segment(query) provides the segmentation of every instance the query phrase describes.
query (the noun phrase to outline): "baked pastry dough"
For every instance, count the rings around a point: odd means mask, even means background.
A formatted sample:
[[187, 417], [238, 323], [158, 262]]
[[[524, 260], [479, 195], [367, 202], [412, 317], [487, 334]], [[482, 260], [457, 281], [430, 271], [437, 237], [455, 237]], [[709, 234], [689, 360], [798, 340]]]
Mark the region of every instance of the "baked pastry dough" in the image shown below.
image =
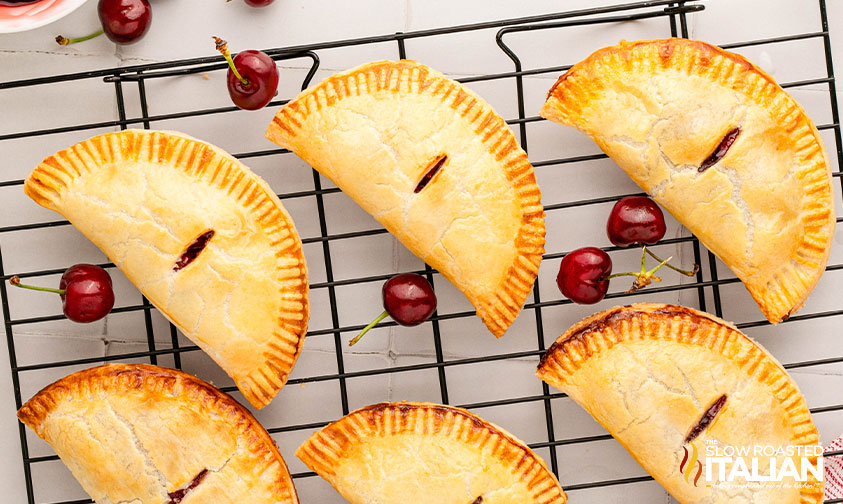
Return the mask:
[[[821, 503], [824, 487], [810, 471], [804, 484], [786, 476], [783, 481], [757, 482], [755, 487], [747, 487], [745, 477], [727, 481], [735, 465], [728, 465], [725, 478], [720, 478], [718, 465], [712, 464], [711, 480], [706, 481], [706, 459], [716, 445], [727, 455], [731, 447], [766, 447], [804, 446], [816, 451], [809, 458], [815, 470], [821, 449], [817, 431], [803, 396], [782, 366], [764, 349], [728, 323], [716, 317], [685, 307], [656, 304], [636, 304], [603, 311], [573, 326], [548, 349], [538, 368], [538, 377], [569, 395], [609, 431], [658, 482], [683, 504], [756, 503]], [[759, 474], [769, 474], [769, 456], [758, 456]], [[784, 470], [784, 456], [777, 457], [777, 468]], [[801, 471], [798, 455], [794, 466]], [[743, 460], [750, 467], [751, 455]]]
[[565, 503], [567, 498], [556, 479], [543, 461], [522, 442], [504, 430], [462, 409], [429, 403], [400, 402], [376, 404], [357, 410], [317, 432], [297, 450], [296, 455], [309, 467], [332, 484], [341, 495], [353, 504], [396, 504], [410, 502], [446, 504]]
[[74, 373], [45, 388], [26, 403], [18, 412], [18, 418], [51, 445], [82, 486], [98, 504], [122, 503], [147, 504], [211, 503], [297, 504], [298, 500], [292, 480], [282, 457], [269, 434], [244, 407], [210, 384], [183, 372], [147, 365], [111, 364]]
[[819, 133], [800, 105], [770, 77], [744, 58], [705, 43], [681, 39], [627, 42], [597, 51], [564, 74], [553, 87], [540, 115], [553, 121], [573, 126], [590, 136], [627, 174], [688, 228], [742, 280], [768, 320], [775, 324], [793, 314], [803, 303], [825, 270], [835, 225], [830, 169]]
[[25, 192], [39, 204], [60, 213], [97, 245], [158, 309], [229, 374], [246, 398], [257, 408], [265, 407], [283, 386], [302, 348], [308, 317], [307, 273], [301, 242], [292, 220], [270, 187], [238, 161], [217, 147], [177, 133], [131, 130], [97, 136], [46, 158], [25, 181]]
[[281, 109], [267, 129], [268, 139], [295, 152], [345, 192], [422, 260], [433, 266], [465, 294], [491, 332], [500, 338], [517, 316], [535, 280], [544, 248], [544, 214], [533, 168], [507, 125], [485, 101], [466, 87], [419, 63], [407, 60], [374, 62], [333, 76], [305, 91]]

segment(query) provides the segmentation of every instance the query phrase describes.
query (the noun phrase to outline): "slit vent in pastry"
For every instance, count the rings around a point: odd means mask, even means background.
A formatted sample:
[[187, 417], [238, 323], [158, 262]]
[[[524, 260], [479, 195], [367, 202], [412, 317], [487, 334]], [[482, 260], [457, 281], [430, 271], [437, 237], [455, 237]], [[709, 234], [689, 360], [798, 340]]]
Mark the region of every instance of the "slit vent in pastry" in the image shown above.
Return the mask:
[[627, 42], [599, 50], [568, 70], [553, 87], [540, 114], [547, 119], [574, 127], [590, 136], [637, 184], [662, 205], [740, 278], [769, 321], [775, 324], [797, 312], [825, 270], [836, 225], [830, 167], [819, 132], [800, 105], [767, 74], [742, 57], [703, 42], [680, 39]]
[[63, 215], [99, 248], [158, 309], [231, 376], [246, 399], [259, 409], [268, 404], [286, 382], [303, 346], [309, 313], [307, 270], [300, 240], [293, 221], [269, 186], [236, 159], [214, 146], [177, 133], [140, 130], [130, 130], [96, 136], [46, 158], [27, 178], [24, 191], [39, 204]]
[[280, 109], [267, 129], [268, 139], [291, 150], [332, 181], [421, 259], [434, 267], [466, 296], [490, 331], [500, 338], [517, 316], [531, 290], [539, 268], [545, 241], [544, 213], [533, 169], [508, 126], [485, 101], [466, 87], [421, 64], [406, 60], [370, 63], [332, 76], [307, 90]]
[[[823, 484], [806, 468], [808, 481], [799, 484], [794, 478], [749, 484], [741, 477], [720, 479], [717, 465], [713, 465], [711, 482], [701, 475], [710, 446], [755, 451], [757, 447], [802, 447], [821, 454], [818, 434], [806, 403], [793, 379], [766, 350], [724, 320], [686, 307], [657, 304], [636, 304], [603, 311], [574, 325], [549, 348], [538, 367], [537, 377], [562, 391], [588, 411], [660, 483], [682, 504], [731, 504], [741, 502], [780, 504], [820, 504], [823, 497]], [[769, 456], [759, 457], [758, 474], [769, 475]], [[776, 468], [783, 468], [785, 455], [777, 457]], [[809, 455], [810, 465], [817, 470], [817, 457]], [[800, 469], [800, 455], [792, 458]], [[749, 467], [752, 458], [743, 460]]]

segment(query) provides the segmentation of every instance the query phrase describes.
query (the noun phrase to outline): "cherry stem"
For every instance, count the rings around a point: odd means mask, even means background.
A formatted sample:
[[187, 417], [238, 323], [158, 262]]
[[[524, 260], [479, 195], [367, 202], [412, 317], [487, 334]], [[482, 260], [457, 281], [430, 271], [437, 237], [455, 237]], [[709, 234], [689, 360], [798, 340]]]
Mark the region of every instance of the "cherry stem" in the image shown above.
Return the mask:
[[9, 279], [9, 283], [13, 286], [32, 290], [48, 292], [64, 295], [67, 291], [63, 289], [57, 289], [42, 287], [33, 286], [22, 284], [20, 282], [20, 276], [13, 276]]
[[[691, 277], [697, 274], [700, 268], [699, 264], [694, 264], [694, 269], [689, 271], [681, 269], [673, 266], [669, 264], [665, 264], [667, 267], [684, 275]], [[653, 258], [658, 261], [662, 262], [663, 260], [649, 249], [646, 246], [642, 245], [643, 251], [648, 254]]]
[[[646, 255], [642, 252], [642, 256], [640, 273], [642, 276], [646, 274]], [[643, 248], [646, 250], [646, 247]]]
[[672, 256], [662, 261], [658, 265], [643, 274], [644, 277], [648, 278], [652, 277], [654, 280], [659, 281], [658, 277], [653, 277], [653, 274], [662, 267], [667, 265], [668, 261], [672, 260]]
[[81, 42], [89, 40], [97, 37], [103, 34], [105, 30], [101, 30], [85, 36], [76, 38], [67, 38], [61, 35], [56, 36], [55, 41], [60, 45], [64, 46]]
[[371, 329], [388, 316], [388, 312], [386, 310], [380, 314], [377, 318], [370, 323], [357, 335], [349, 342], [349, 346], [352, 346], [358, 342], [362, 337], [365, 334]]
[[[664, 260], [659, 259], [660, 263], [650, 270], [646, 270], [646, 255], [642, 253], [642, 264], [640, 272], [625, 272], [612, 274], [602, 278], [602, 280], [606, 280], [622, 276], [632, 276], [636, 277], [632, 287], [627, 293], [635, 292], [640, 289], [653, 282], [661, 282], [661, 278], [653, 274], [664, 266], [669, 266], [668, 261], [672, 260], [672, 256]], [[647, 251], [645, 246], [644, 250]]]
[[250, 82], [241, 75], [234, 64], [232, 57], [227, 45], [227, 41], [215, 36], [211, 38], [213, 38], [216, 44], [216, 49], [223, 55], [236, 78], [245, 86], [249, 86]]

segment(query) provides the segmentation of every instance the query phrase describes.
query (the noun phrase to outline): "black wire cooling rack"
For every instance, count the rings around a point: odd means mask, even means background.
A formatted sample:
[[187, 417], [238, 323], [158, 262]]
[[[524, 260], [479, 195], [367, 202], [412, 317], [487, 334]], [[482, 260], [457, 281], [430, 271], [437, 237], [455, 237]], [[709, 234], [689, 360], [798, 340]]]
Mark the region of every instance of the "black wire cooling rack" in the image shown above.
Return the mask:
[[[526, 112], [523, 77], [544, 74], [556, 76], [571, 65], [548, 66], [525, 69], [516, 50], [506, 43], [506, 34], [528, 31], [564, 29], [570, 27], [662, 18], [673, 36], [688, 37], [687, 17], [706, 8], [698, 1], [659, 0], [501, 20], [266, 50], [275, 61], [306, 58], [312, 63], [300, 87], [307, 88], [320, 65], [318, 51], [361, 45], [395, 44], [395, 57], [408, 57], [404, 41], [469, 32], [497, 29], [495, 43], [512, 62], [512, 70], [459, 79], [464, 83], [514, 79], [518, 117], [506, 121], [517, 130], [522, 147], [528, 148], [528, 124], [543, 120]], [[435, 315], [430, 322], [435, 352], [435, 362], [352, 371], [345, 371], [343, 353], [345, 337], [361, 329], [363, 325], [341, 326], [338, 311], [337, 288], [384, 281], [394, 273], [335, 280], [330, 247], [339, 240], [386, 233], [382, 228], [329, 235], [323, 196], [340, 191], [333, 187], [323, 188], [319, 175], [313, 171], [313, 189], [280, 194], [282, 200], [313, 198], [318, 213], [320, 236], [304, 238], [303, 243], [320, 246], [324, 257], [325, 281], [311, 284], [312, 292], [326, 290], [330, 306], [332, 327], [309, 331], [308, 336], [333, 336], [337, 373], [292, 378], [287, 386], [317, 382], [336, 383], [343, 415], [349, 412], [348, 380], [368, 376], [382, 376], [422, 370], [436, 370], [441, 403], [450, 403], [446, 369], [486, 362], [538, 357], [557, 335], [544, 335], [543, 309], [570, 303], [554, 294], [552, 300], [542, 300], [538, 281], [521, 317], [535, 317], [536, 338], [533, 350], [451, 359], [444, 357], [440, 325], [441, 321], [475, 316], [471, 311]], [[15, 140], [77, 131], [135, 127], [147, 128], [169, 120], [234, 112], [234, 107], [207, 108], [159, 115], [149, 114], [146, 84], [152, 80], [221, 70], [227, 67], [220, 57], [207, 57], [115, 68], [0, 83], [0, 91], [16, 88], [81, 81], [114, 86], [119, 119], [99, 122], [30, 130], [0, 135], [0, 145], [13, 146]], [[21, 386], [32, 372], [52, 368], [77, 368], [110, 361], [145, 360], [155, 365], [163, 355], [178, 368], [182, 368], [182, 354], [198, 350], [196, 346], [180, 344], [175, 326], [170, 325], [170, 346], [159, 349], [150, 315], [154, 309], [148, 302], [117, 308], [115, 312], [143, 311], [148, 349], [139, 352], [19, 365], [14, 328], [63, 318], [59, 315], [17, 318], [10, 308], [6, 283], [12, 273], [24, 278], [60, 275], [65, 268], [22, 272], [5, 272], [1, 252], [10, 245], [12, 239], [3, 239], [0, 248], [0, 291], [16, 406], [22, 406]], [[784, 83], [782, 87], [827, 86], [831, 123], [817, 125], [820, 131], [831, 130], [834, 143], [827, 142], [828, 155], [843, 167], [843, 150], [825, 0], [817, 0], [822, 27], [816, 31], [722, 45], [726, 50], [813, 39], [822, 41], [827, 74], [823, 77]], [[585, 444], [612, 439], [608, 434], [571, 438], [557, 439], [552, 402], [566, 396], [543, 385], [540, 394], [458, 405], [473, 410], [528, 403], [543, 404], [545, 424], [536, 427], [546, 432], [546, 441], [531, 443], [531, 447], [546, 453], [551, 469], [559, 475], [558, 448], [568, 445]], [[722, 317], [721, 286], [738, 283], [736, 278], [718, 278], [714, 255], [702, 251], [694, 236], [664, 239], [663, 244], [687, 243], [697, 263], [708, 262], [707, 277], [700, 270], [693, 282], [647, 288], [646, 294], [686, 290], [696, 294], [698, 307]], [[41, 464], [58, 459], [55, 455], [31, 456], [25, 428], [19, 424], [22, 458], [29, 504], [37, 502], [33, 474]], [[650, 481], [649, 475], [576, 484], [561, 483], [567, 492]], [[0, 239], [18, 233], [67, 225], [66, 220], [0, 226]], [[545, 205], [548, 215], [563, 209], [610, 203], [627, 194]], [[335, 418], [326, 418], [318, 422], [284, 425], [266, 425], [270, 433], [308, 432], [324, 425]], [[533, 159], [534, 167], [538, 168], [606, 158], [601, 154], [552, 159]], [[843, 355], [817, 360], [785, 363], [787, 369], [815, 367], [843, 362]], [[124, 94], [133, 87], [138, 94], [141, 116], [128, 117]], [[284, 148], [238, 153], [240, 159], [291, 155]], [[843, 316], [843, 309], [795, 315], [791, 321]], [[843, 402], [811, 410], [815, 413], [843, 412]], [[0, 180], [0, 187], [22, 187], [24, 180]], [[543, 259], [558, 260], [567, 252], [550, 250]], [[765, 320], [737, 324], [742, 329], [767, 325]], [[436, 273], [428, 267], [416, 273], [425, 274], [433, 282]], [[297, 481], [314, 476], [310, 471], [293, 474]], [[91, 500], [65, 500], [53, 504], [82, 504]], [[843, 270], [843, 264], [829, 264], [827, 270]], [[284, 98], [269, 105], [274, 108], [288, 101]], [[611, 293], [609, 297], [624, 297], [624, 293]], [[842, 177], [838, 169], [833, 175], [837, 181]], [[615, 247], [606, 247], [610, 253], [620, 250]], [[816, 8], [806, 1], [804, 8]], [[841, 498], [825, 504], [843, 502]]]

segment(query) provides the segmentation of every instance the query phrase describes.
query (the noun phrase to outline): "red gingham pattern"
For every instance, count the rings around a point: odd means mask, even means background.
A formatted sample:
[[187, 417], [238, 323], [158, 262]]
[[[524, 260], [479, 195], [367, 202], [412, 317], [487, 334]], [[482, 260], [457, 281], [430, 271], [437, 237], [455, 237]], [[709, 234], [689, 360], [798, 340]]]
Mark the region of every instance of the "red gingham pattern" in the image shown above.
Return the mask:
[[[825, 500], [838, 499], [843, 498], [843, 455], [837, 455], [835, 456], [827, 456], [824, 460]], [[825, 448], [824, 452], [829, 452], [843, 450], [843, 436], [841, 436]]]

